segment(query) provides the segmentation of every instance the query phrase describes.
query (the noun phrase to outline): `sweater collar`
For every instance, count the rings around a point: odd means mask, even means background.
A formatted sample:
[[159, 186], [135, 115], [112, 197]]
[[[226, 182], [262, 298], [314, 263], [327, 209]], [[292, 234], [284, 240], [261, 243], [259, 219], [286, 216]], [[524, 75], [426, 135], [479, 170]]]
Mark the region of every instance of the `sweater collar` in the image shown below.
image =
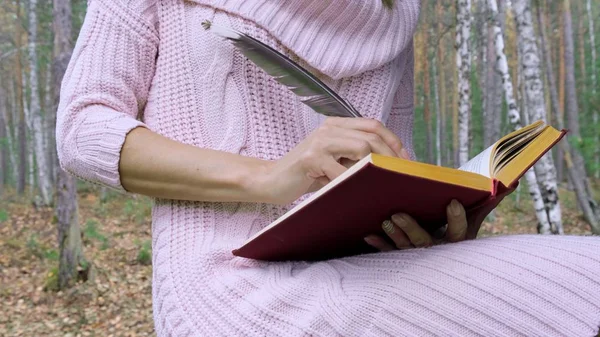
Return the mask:
[[236, 15], [253, 22], [266, 30], [286, 47], [312, 67], [333, 79], [353, 76], [380, 67], [397, 57], [410, 43], [417, 24], [420, 7], [420, 0], [396, 0], [393, 10], [384, 8], [381, 0], [256, 0], [249, 1], [228, 0], [188, 0]]

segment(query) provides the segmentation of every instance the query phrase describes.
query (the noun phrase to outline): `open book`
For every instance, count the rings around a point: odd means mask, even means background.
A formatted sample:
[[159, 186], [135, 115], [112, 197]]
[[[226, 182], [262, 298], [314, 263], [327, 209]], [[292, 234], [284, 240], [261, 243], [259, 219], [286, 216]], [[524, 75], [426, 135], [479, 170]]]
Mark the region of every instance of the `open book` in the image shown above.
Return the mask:
[[485, 217], [503, 198], [514, 190], [520, 177], [545, 153], [564, 136], [565, 131], [559, 131], [539, 121], [507, 135], [485, 150], [458, 169], [446, 168], [393, 157], [371, 154], [359, 161], [341, 175], [247, 240], [240, 248], [233, 251], [234, 255], [256, 259], [277, 261], [286, 260], [319, 260], [371, 252], [373, 248], [366, 244], [362, 238], [370, 234], [379, 234], [385, 237], [380, 224], [398, 212], [410, 214], [425, 229], [431, 232], [446, 224], [446, 207], [452, 199], [456, 199], [463, 204], [469, 216]]

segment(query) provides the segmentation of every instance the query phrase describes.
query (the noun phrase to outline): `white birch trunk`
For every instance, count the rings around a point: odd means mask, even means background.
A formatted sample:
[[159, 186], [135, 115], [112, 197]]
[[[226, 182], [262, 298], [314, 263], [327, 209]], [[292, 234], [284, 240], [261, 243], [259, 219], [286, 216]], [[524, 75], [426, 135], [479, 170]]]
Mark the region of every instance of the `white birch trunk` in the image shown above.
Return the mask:
[[[525, 92], [528, 114], [532, 122], [539, 120], [546, 122], [546, 109], [544, 97], [543, 84], [541, 76], [540, 57], [533, 25], [530, 0], [518, 0], [513, 2], [517, 29], [518, 47], [518, 51], [521, 57], [520, 61], [523, 72]], [[556, 173], [552, 158], [552, 153], [549, 152], [541, 158], [535, 166], [536, 177], [540, 186], [546, 211], [548, 213], [553, 232], [563, 234], [562, 219], [560, 204], [558, 195]]]
[[[493, 25], [493, 30], [494, 44], [498, 68], [502, 81], [502, 85], [508, 109], [508, 120], [513, 129], [516, 130], [522, 127], [520, 119], [520, 115], [517, 106], [513, 93], [512, 81], [508, 69], [508, 64], [506, 55], [504, 51], [504, 39], [500, 25], [497, 19], [498, 15], [498, 10], [496, 0], [489, 0], [489, 6], [492, 13]], [[535, 171], [531, 169], [526, 172], [525, 176], [528, 186], [529, 193], [532, 198], [538, 222], [538, 232], [542, 234], [551, 234], [550, 220], [546, 212], [545, 207], [536, 177]]]
[[471, 0], [457, 0], [457, 15], [456, 42], [457, 54], [456, 59], [458, 71], [458, 85], [457, 87], [459, 96], [458, 107], [458, 114], [459, 156], [459, 166], [461, 166], [469, 160], [469, 130], [470, 100], [470, 85], [471, 57], [469, 44], [471, 20]]
[[52, 183], [50, 179], [48, 168], [47, 158], [44, 144], [45, 144], [38, 85], [38, 71], [36, 46], [37, 40], [37, 23], [38, 23], [36, 10], [37, 6], [37, 0], [29, 0], [29, 25], [28, 29], [29, 47], [30, 82], [31, 90], [31, 100], [28, 119], [30, 127], [33, 146], [37, 165], [38, 180], [43, 204], [50, 205], [52, 201]]
[[27, 157], [27, 170], [28, 192], [31, 197], [34, 197], [35, 187], [35, 175], [34, 152], [34, 145], [29, 136], [32, 132], [32, 121], [30, 115], [30, 111], [25, 90], [28, 86], [28, 80], [24, 69], [23, 67], [22, 80], [22, 86], [23, 90], [22, 99], [22, 103], [24, 112], [26, 128], [30, 133], [25, 132], [26, 143], [26, 149], [25, 154]]
[[433, 77], [434, 91], [434, 95], [436, 115], [436, 165], [440, 166], [442, 165], [441, 154], [442, 156], [441, 150], [442, 152], [441, 143], [441, 130], [442, 126], [441, 119], [440, 100], [438, 86], [437, 58], [438, 57], [434, 57], [432, 64]]
[[[589, 26], [589, 33], [592, 61], [591, 73], [592, 83], [592, 97], [597, 97], [597, 90], [598, 86], [596, 74], [597, 59], [596, 53], [595, 38], [594, 21], [592, 17], [592, 13], [591, 0], [587, 0], [586, 3], [587, 15]], [[597, 133], [596, 140], [596, 152], [594, 156], [595, 167], [595, 171], [594, 175], [596, 178], [600, 178], [600, 132]], [[593, 122], [595, 127], [599, 128], [598, 124], [599, 122], [599, 108], [595, 105], [593, 113]]]

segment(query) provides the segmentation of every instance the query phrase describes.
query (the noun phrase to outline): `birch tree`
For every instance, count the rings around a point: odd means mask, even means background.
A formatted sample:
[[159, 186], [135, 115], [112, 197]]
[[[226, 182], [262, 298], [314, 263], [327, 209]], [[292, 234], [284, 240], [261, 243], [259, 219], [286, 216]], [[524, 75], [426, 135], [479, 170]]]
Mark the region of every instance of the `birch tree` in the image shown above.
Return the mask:
[[423, 33], [422, 49], [423, 65], [423, 70], [422, 68], [424, 85], [423, 90], [423, 96], [424, 118], [426, 129], [426, 163], [434, 163], [434, 152], [433, 139], [432, 122], [430, 104], [430, 91], [429, 52], [429, 30], [425, 29]]
[[[34, 194], [35, 186], [35, 171], [33, 142], [26, 135], [26, 150], [25, 152], [27, 160], [27, 180], [28, 194], [35, 200]], [[32, 129], [32, 121], [30, 115], [29, 105], [27, 99], [27, 95], [24, 93], [22, 96], [22, 103], [24, 114], [26, 129], [30, 134]], [[28, 87], [28, 82], [27, 75], [23, 69], [21, 79], [22, 77], [21, 87], [24, 89]]]
[[436, 51], [435, 66], [434, 70], [437, 78], [436, 83], [436, 108], [440, 119], [439, 124], [438, 141], [439, 145], [439, 159], [440, 165], [447, 165], [448, 159], [447, 151], [450, 149], [446, 141], [446, 102], [445, 88], [446, 82], [445, 80], [444, 57], [443, 24], [444, 15], [443, 14], [442, 2], [437, 1], [436, 4], [436, 13], [435, 17], [437, 22], [436, 28], [438, 37]]
[[[63, 170], [59, 168], [57, 179], [57, 205], [56, 210], [58, 222], [59, 254], [59, 287], [64, 288], [76, 282], [79, 277], [87, 278], [90, 271], [90, 266], [84, 256], [78, 217], [78, 209], [75, 178], [70, 175]], [[54, 106], [58, 106], [61, 82], [71, 56], [72, 50], [70, 39], [72, 35], [71, 5], [69, 0], [53, 0], [53, 25], [55, 34], [54, 39], [54, 50], [53, 54]]]
[[[578, 143], [582, 142], [580, 131], [579, 114], [575, 78], [575, 63], [573, 34], [572, 23], [569, 0], [564, 0], [563, 4], [564, 26], [565, 55], [564, 55], [566, 75], [566, 81], [565, 85], [566, 93], [567, 121], [567, 127], [569, 128], [571, 137], [575, 139]], [[597, 204], [594, 199], [592, 190], [587, 175], [584, 159], [578, 148], [571, 147], [567, 148], [563, 147], [563, 151], [567, 157], [567, 166], [571, 166], [575, 171], [569, 173], [570, 180], [578, 195], [579, 205], [592, 227], [597, 226], [597, 218], [600, 217], [600, 211]]]
[[0, 198], [4, 193], [5, 182], [7, 181], [8, 169], [8, 153], [7, 140], [8, 136], [6, 133], [6, 128], [7, 122], [4, 117], [5, 113], [6, 105], [4, 101], [5, 97], [2, 86], [0, 84]]
[[[484, 148], [489, 147], [500, 138], [501, 119], [502, 107], [502, 79], [498, 70], [498, 62], [495, 50], [495, 31], [491, 23], [483, 34], [487, 34], [487, 42], [485, 46], [486, 52], [485, 89], [484, 122]], [[502, 1], [497, 2], [498, 12], [496, 20], [499, 24], [501, 29], [501, 35], [504, 31], [504, 15]]]
[[434, 87], [434, 98], [436, 114], [436, 145], [435, 143], [436, 151], [436, 165], [441, 166], [442, 164], [442, 150], [441, 146], [442, 130], [442, 115], [440, 107], [440, 101], [438, 85], [438, 79], [437, 60], [435, 57], [432, 62], [432, 68]]
[[[517, 0], [513, 2], [517, 29], [518, 51], [520, 55], [520, 66], [523, 72], [525, 92], [525, 99], [528, 107], [527, 111], [531, 121], [543, 120], [546, 123], [546, 108], [544, 98], [543, 84], [541, 76], [540, 59], [533, 25], [530, 0]], [[545, 209], [549, 216], [550, 222], [553, 231], [563, 235], [561, 210], [557, 188], [556, 173], [552, 158], [552, 153], [549, 152], [541, 158], [535, 166], [536, 177], [541, 189], [542, 196], [544, 201]]]
[[458, 162], [459, 166], [464, 165], [469, 159], [469, 121], [471, 105], [470, 104], [470, 85], [471, 63], [470, 45], [469, 41], [470, 37], [471, 17], [471, 0], [457, 0], [457, 16], [456, 39], [456, 46], [457, 52], [456, 61], [458, 72], [458, 125]]
[[[27, 144], [26, 139], [26, 124], [24, 107], [23, 90], [22, 84], [23, 82], [21, 56], [21, 38], [18, 27], [15, 31], [15, 67], [14, 71], [15, 75], [14, 81], [15, 93], [14, 107], [16, 115], [13, 120], [17, 121], [17, 131], [18, 153], [19, 160], [17, 186], [17, 193], [23, 195], [26, 187], [27, 167], [27, 153], [26, 148]], [[17, 6], [17, 14], [19, 11], [19, 6]]]
[[[511, 77], [509, 71], [507, 58], [504, 49], [504, 39], [501, 26], [498, 19], [499, 15], [496, 0], [489, 0], [488, 3], [491, 13], [492, 18], [493, 42], [497, 65], [498, 72], [500, 76], [508, 111], [508, 121], [514, 131], [522, 127], [519, 113], [513, 93], [513, 87]], [[549, 217], [546, 212], [545, 207], [534, 170], [531, 169], [526, 172], [525, 177], [528, 185], [529, 193], [532, 198], [538, 224], [538, 232], [542, 234], [552, 234]]]
[[[589, 28], [589, 41], [591, 50], [592, 64], [591, 68], [592, 92], [592, 97], [598, 98], [597, 94], [598, 84], [596, 74], [597, 61], [595, 39], [594, 21], [592, 17], [592, 13], [591, 0], [586, 0], [586, 9]], [[595, 177], [600, 179], [600, 137], [599, 114], [599, 108], [597, 105], [593, 107], [593, 123], [597, 130], [595, 139], [596, 145], [596, 151], [594, 155], [595, 171]]]
[[29, 62], [30, 72], [29, 83], [31, 90], [31, 96], [29, 110], [29, 122], [33, 144], [33, 148], [37, 165], [38, 181], [41, 196], [43, 204], [47, 206], [51, 204], [52, 200], [52, 192], [53, 188], [51, 183], [44, 143], [44, 134], [41, 111], [40, 98], [38, 86], [38, 59], [36, 50], [37, 38], [37, 28], [38, 24], [37, 15], [37, 0], [29, 0], [28, 16], [29, 20], [28, 31], [28, 40]]

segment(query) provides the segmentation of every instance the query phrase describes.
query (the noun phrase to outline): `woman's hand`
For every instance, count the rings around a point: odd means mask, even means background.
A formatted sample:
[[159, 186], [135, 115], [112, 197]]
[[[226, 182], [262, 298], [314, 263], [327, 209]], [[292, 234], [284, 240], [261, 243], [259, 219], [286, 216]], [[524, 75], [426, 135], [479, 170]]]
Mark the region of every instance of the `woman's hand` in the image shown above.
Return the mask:
[[381, 251], [389, 251], [397, 249], [402, 249], [426, 247], [445, 242], [456, 242], [466, 240], [467, 236], [469, 225], [464, 207], [457, 200], [453, 200], [446, 208], [448, 222], [447, 226], [439, 230], [433, 237], [422, 228], [418, 224], [413, 218], [406, 214], [399, 213], [392, 216], [390, 220], [384, 222], [382, 226], [385, 232], [394, 243], [393, 245], [383, 238], [376, 235], [367, 236], [364, 241]]
[[317, 190], [340, 175], [351, 165], [371, 153], [375, 153], [389, 156], [409, 158], [407, 151], [403, 147], [400, 139], [380, 122], [372, 119], [362, 118], [350, 118], [328, 117], [322, 125], [282, 158], [268, 165], [258, 183], [269, 191], [265, 201], [280, 204], [286, 204], [295, 200], [303, 194]]

